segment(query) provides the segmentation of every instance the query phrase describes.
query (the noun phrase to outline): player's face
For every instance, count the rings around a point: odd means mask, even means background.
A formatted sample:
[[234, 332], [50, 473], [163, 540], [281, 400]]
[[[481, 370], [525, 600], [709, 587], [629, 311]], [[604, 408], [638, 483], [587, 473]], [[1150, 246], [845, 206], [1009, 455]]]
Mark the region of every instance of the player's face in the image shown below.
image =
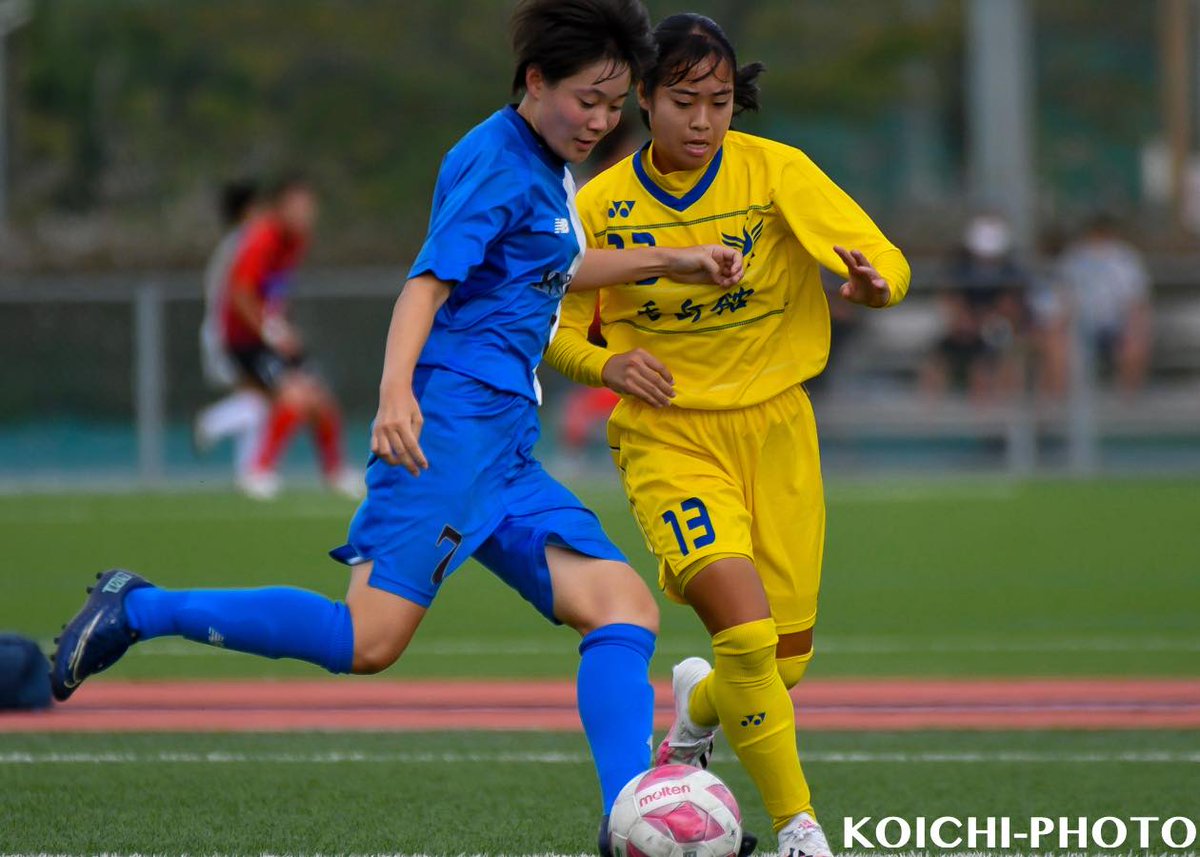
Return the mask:
[[629, 68], [622, 68], [614, 77], [612, 62], [603, 59], [552, 85], [547, 83], [536, 68], [530, 70], [528, 93], [532, 101], [534, 125], [553, 152], [568, 162], [579, 163], [588, 157], [597, 143], [619, 123], [623, 106], [631, 84]]
[[279, 200], [278, 209], [278, 215], [290, 231], [296, 234], [306, 236], [311, 233], [317, 219], [317, 205], [315, 196], [312, 191], [306, 188], [295, 188], [290, 190]]
[[643, 88], [639, 86], [639, 105], [649, 113], [654, 146], [655, 166], [663, 172], [698, 169], [706, 165], [715, 155], [729, 129], [733, 115], [734, 75], [728, 61], [713, 59], [702, 63], [686, 78], [670, 86], [660, 86], [647, 98]]

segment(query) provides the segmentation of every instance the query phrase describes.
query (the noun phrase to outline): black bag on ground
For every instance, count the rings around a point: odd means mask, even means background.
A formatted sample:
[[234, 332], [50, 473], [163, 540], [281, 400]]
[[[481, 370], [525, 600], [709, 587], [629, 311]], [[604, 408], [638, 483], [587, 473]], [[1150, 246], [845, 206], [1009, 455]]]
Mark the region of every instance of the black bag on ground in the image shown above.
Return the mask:
[[0, 710], [48, 708], [52, 702], [49, 679], [49, 663], [35, 641], [15, 634], [0, 634]]

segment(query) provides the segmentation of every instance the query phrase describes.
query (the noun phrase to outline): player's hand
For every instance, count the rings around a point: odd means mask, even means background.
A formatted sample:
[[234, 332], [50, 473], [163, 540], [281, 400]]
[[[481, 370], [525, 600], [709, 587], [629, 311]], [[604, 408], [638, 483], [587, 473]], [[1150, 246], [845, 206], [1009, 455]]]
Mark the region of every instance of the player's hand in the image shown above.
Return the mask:
[[606, 386], [621, 395], [636, 397], [653, 407], [660, 408], [669, 406], [675, 395], [672, 375], [665, 365], [643, 349], [638, 348], [609, 358], [602, 371], [602, 380]]
[[694, 247], [673, 249], [668, 260], [668, 278], [679, 283], [713, 284], [726, 288], [737, 285], [744, 275], [742, 254], [737, 250], [723, 245], [700, 245]]
[[371, 451], [390, 465], [403, 467], [416, 478], [422, 469], [428, 469], [428, 462], [419, 444], [419, 439], [423, 423], [423, 416], [418, 402], [410, 387], [382, 394], [372, 431]]
[[891, 290], [889, 284], [869, 262], [863, 254], [856, 250], [849, 250], [835, 245], [834, 250], [846, 265], [849, 273], [849, 280], [841, 285], [840, 290], [841, 297], [852, 303], [878, 308], [886, 306], [890, 298]]
[[263, 326], [263, 339], [271, 348], [286, 358], [295, 358], [301, 355], [303, 348], [303, 343], [296, 329], [284, 319], [276, 317], [271, 317], [266, 320]]

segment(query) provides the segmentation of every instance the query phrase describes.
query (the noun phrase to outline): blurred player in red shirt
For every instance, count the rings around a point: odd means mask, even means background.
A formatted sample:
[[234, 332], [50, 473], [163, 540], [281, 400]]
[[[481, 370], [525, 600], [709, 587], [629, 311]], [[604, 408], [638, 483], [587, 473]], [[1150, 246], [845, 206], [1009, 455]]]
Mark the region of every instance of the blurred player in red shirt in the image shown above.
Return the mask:
[[222, 307], [231, 271], [250, 223], [262, 213], [259, 187], [250, 181], [233, 181], [222, 187], [219, 209], [225, 232], [209, 259], [204, 278], [204, 315], [200, 332], [201, 362], [204, 378], [213, 388], [227, 392], [221, 399], [203, 408], [196, 416], [193, 437], [197, 452], [206, 452], [226, 437], [232, 437], [235, 450], [236, 474], [244, 474], [253, 464], [271, 403], [259, 385], [246, 379], [228, 352], [223, 336]]
[[271, 399], [271, 408], [253, 463], [239, 476], [239, 486], [249, 496], [268, 500], [279, 491], [278, 462], [294, 432], [304, 423], [311, 423], [325, 481], [335, 490], [356, 497], [363, 493], [362, 479], [344, 467], [340, 410], [330, 390], [304, 366], [306, 356], [300, 335], [286, 316], [292, 273], [306, 250], [317, 215], [317, 200], [311, 187], [303, 178], [292, 177], [276, 185], [265, 213], [248, 224], [234, 260], [221, 306], [221, 324], [225, 348], [247, 381], [263, 390]]

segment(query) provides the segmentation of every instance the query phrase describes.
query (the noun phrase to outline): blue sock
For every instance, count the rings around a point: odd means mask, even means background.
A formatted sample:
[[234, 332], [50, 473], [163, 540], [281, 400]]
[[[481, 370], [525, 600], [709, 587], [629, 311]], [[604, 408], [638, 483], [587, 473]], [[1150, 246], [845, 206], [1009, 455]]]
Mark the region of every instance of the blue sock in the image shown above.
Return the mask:
[[621, 789], [635, 776], [648, 768], [651, 758], [654, 704], [654, 691], [649, 681], [648, 668], [655, 646], [655, 635], [647, 629], [628, 624], [612, 624], [595, 630], [584, 637], [579, 648], [581, 656], [577, 682], [577, 702], [580, 716], [591, 750], [600, 782], [604, 813], [609, 813]]
[[273, 587], [253, 589], [174, 590], [146, 587], [131, 591], [125, 599], [126, 615], [140, 639], [176, 635], [198, 642], [272, 658], [293, 658], [313, 663], [335, 673], [349, 673], [353, 658], [353, 625], [347, 606], [310, 591], [289, 587]]

